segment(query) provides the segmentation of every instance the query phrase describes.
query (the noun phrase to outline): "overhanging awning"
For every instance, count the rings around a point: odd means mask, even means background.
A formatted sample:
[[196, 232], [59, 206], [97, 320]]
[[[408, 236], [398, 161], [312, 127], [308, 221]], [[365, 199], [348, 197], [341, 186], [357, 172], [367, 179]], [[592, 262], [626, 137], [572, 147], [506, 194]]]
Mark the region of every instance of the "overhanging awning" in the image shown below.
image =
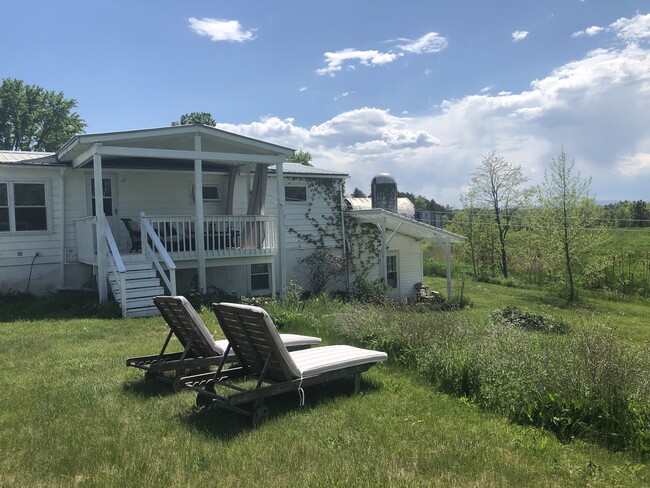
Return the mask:
[[440, 242], [461, 243], [465, 242], [466, 238], [460, 235], [411, 219], [393, 213], [382, 209], [371, 209], [367, 210], [351, 210], [346, 212], [363, 223], [370, 223], [374, 224], [385, 225], [387, 230], [396, 230], [400, 233], [425, 242]]

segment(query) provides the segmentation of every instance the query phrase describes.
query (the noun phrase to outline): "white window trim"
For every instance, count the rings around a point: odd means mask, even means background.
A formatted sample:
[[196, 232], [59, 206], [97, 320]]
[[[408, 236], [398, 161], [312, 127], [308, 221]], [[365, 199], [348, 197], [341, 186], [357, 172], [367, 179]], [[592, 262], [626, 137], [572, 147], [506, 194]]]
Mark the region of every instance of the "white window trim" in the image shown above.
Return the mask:
[[[249, 264], [247, 267], [248, 284], [248, 288], [252, 294], [265, 294], [270, 293], [271, 289], [272, 272], [272, 268], [271, 263], [254, 263], [257, 264], [265, 264], [267, 268], [268, 284], [268, 288], [253, 289], [253, 284], [252, 286], [253, 279], [253, 275], [252, 268], [253, 264]], [[259, 276], [264, 275], [264, 273], [257, 273], [254, 275]]]
[[393, 290], [399, 291], [400, 287], [400, 275], [399, 256], [399, 252], [391, 252], [393, 253], [388, 253], [386, 257], [386, 261], [385, 265], [387, 270], [386, 275], [388, 282], [388, 258], [395, 258], [395, 266], [396, 282], [396, 286], [390, 288]]
[[[0, 231], [0, 235], [44, 235], [53, 233], [52, 216], [51, 183], [50, 179], [20, 179], [4, 180], [0, 181], [0, 184], [7, 184], [7, 191], [9, 214], [9, 231]], [[44, 187], [44, 197], [46, 212], [46, 230], [16, 231], [15, 211], [14, 190], [14, 184], [42, 184]]]
[[[309, 188], [307, 184], [303, 183], [295, 183], [292, 182], [285, 184], [285, 202], [290, 205], [306, 205], [309, 200]], [[289, 187], [305, 188], [305, 200], [287, 200], [286, 195], [286, 189]]]
[[[211, 199], [205, 198], [205, 190], [203, 193], [203, 202], [222, 202], [222, 196], [221, 185], [217, 183], [211, 183], [203, 182], [203, 188], [210, 187], [214, 187], [217, 189], [218, 197], [217, 199]], [[192, 204], [196, 202], [195, 195], [195, 184], [191, 182], [190, 187], [190, 200]]]

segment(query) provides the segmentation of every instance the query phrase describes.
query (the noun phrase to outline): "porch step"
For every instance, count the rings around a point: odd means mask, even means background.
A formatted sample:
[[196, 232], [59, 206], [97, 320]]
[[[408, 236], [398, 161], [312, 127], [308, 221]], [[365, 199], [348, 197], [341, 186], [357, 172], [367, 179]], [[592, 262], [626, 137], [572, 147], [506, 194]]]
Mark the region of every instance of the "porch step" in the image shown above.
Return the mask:
[[126, 269], [125, 278], [125, 297], [122, 296], [120, 289], [119, 278], [113, 271], [108, 273], [108, 280], [114, 296], [117, 302], [121, 304], [123, 298], [127, 301], [127, 317], [145, 317], [159, 315], [159, 311], [155, 306], [153, 302], [153, 297], [164, 294], [164, 289], [151, 264], [142, 259], [135, 259], [130, 256], [131, 259], [125, 260], [124, 264]]

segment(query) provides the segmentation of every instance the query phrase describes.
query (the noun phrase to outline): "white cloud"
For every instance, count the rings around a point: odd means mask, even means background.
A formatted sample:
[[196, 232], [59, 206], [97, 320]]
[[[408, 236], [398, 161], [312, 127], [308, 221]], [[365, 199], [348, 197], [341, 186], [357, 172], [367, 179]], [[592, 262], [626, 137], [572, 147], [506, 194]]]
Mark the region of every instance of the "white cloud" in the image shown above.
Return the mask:
[[617, 33], [618, 37], [629, 42], [648, 40], [650, 39], [650, 14], [638, 15], [631, 19], [625, 18], [620, 18], [609, 26]]
[[623, 175], [633, 177], [646, 176], [650, 177], [650, 153], [637, 153], [630, 156], [625, 156], [618, 160], [616, 164], [617, 168]]
[[[458, 205], [460, 194], [483, 154], [493, 149], [506, 159], [520, 163], [532, 184], [539, 183], [547, 166], [563, 145], [568, 158], [576, 161], [576, 167], [585, 177], [592, 176], [592, 192], [600, 199], [648, 199], [648, 184], [650, 177], [650, 47], [630, 43], [623, 46], [591, 51], [582, 58], [558, 67], [547, 75], [531, 82], [529, 89], [517, 92], [503, 91], [494, 96], [486, 92], [441, 102], [436, 110], [415, 116], [403, 114], [394, 115], [387, 109], [366, 107], [344, 112], [309, 128], [300, 127], [291, 119], [267, 118], [255, 123], [240, 126], [218, 125], [225, 129], [311, 152], [316, 166], [350, 173], [347, 187], [367, 190], [372, 176], [386, 170], [396, 177], [400, 190], [423, 194], [443, 204]], [[631, 20], [629, 32], [643, 32], [635, 22], [644, 23], [643, 15]]]
[[[381, 65], [393, 62], [403, 56], [412, 54], [416, 55], [423, 54], [435, 53], [445, 49], [448, 44], [446, 38], [434, 32], [430, 32], [415, 40], [402, 38], [389, 42], [402, 42], [396, 46], [402, 51], [396, 53], [391, 51], [385, 52], [377, 50], [358, 50], [353, 48], [349, 48], [338, 51], [324, 53], [325, 61], [325, 66], [316, 70], [316, 74], [333, 76], [344, 68], [351, 70], [356, 69], [356, 63], [368, 66], [374, 66]], [[429, 69], [424, 74], [430, 74]]]
[[585, 36], [592, 37], [597, 35], [605, 30], [603, 27], [597, 26], [592, 26], [584, 30], [575, 32], [570, 36], [574, 38]]
[[442, 51], [448, 46], [448, 42], [446, 38], [435, 32], [430, 32], [416, 40], [406, 39], [398, 39], [406, 44], [399, 44], [397, 47], [403, 51], [414, 54], [435, 53]]
[[223, 41], [230, 42], [243, 42], [255, 39], [254, 30], [244, 30], [238, 20], [228, 20], [209, 18], [204, 18], [198, 19], [190, 16], [189, 23], [189, 28], [199, 35], [208, 37], [215, 42]]
[[305, 86], [303, 86], [299, 88], [300, 93], [301, 92], [304, 92], [308, 90], [309, 89]]
[[524, 40], [528, 35], [530, 33], [527, 31], [513, 31], [512, 36], [513, 42], [516, 42]]
[[[372, 50], [363, 51], [352, 49], [345, 49], [340, 51], [324, 53], [326, 66], [315, 71], [322, 75], [328, 74], [333, 77], [336, 72], [340, 71], [347, 62], [352, 62], [357, 61], [366, 66], [375, 65], [380, 65], [392, 62], [402, 54]], [[348, 67], [354, 68], [354, 65], [348, 65]]]

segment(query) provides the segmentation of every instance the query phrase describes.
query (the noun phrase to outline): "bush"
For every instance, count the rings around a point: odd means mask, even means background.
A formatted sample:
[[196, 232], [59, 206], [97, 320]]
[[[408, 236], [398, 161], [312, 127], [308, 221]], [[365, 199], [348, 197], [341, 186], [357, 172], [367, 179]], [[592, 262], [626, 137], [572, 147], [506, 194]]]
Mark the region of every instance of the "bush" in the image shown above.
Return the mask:
[[388, 293], [390, 289], [380, 278], [373, 281], [369, 281], [364, 278], [357, 276], [354, 281], [353, 285], [352, 298], [357, 301], [364, 303], [369, 303], [379, 305], [386, 305], [389, 301]]
[[519, 327], [525, 329], [533, 330], [537, 331], [564, 334], [569, 332], [570, 326], [565, 322], [559, 319], [547, 316], [543, 314], [524, 311], [514, 306], [507, 306], [502, 309], [498, 309], [492, 312], [491, 319], [502, 324]]

